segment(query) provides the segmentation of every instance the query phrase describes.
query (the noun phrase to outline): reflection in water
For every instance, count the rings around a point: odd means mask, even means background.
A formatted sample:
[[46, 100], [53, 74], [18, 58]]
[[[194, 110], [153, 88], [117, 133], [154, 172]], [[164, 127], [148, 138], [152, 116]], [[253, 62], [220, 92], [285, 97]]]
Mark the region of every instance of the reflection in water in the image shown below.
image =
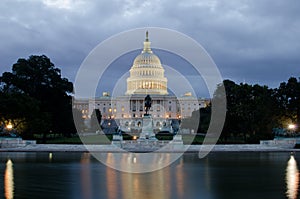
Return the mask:
[[14, 185], [13, 168], [13, 164], [11, 160], [9, 159], [6, 164], [6, 166], [4, 178], [4, 182], [5, 196], [6, 199], [13, 199], [14, 195]]
[[297, 167], [297, 163], [292, 154], [288, 162], [286, 170], [286, 179], [287, 189], [286, 194], [289, 199], [296, 199], [298, 194], [299, 180], [299, 172]]
[[[195, 198], [215, 199], [222, 198], [226, 199], [237, 198], [299, 198], [300, 195], [296, 192], [300, 185], [298, 181], [299, 176], [296, 165], [299, 155], [292, 157], [287, 153], [262, 153], [263, 158], [256, 153], [230, 153], [226, 156], [222, 153], [213, 153], [205, 159], [199, 160], [197, 154], [186, 154], [180, 159], [164, 169], [146, 173], [127, 173], [118, 171], [97, 162], [90, 154], [68, 153], [53, 153], [53, 159], [51, 165], [48, 161], [48, 153], [8, 153], [0, 152], [0, 160], [8, 165], [3, 164], [0, 185], [2, 189], [1, 198], [7, 199], [12, 198], [43, 198], [86, 199], [93, 198], [98, 199], [102, 198], [113, 199], [131, 199], [135, 198], [148, 199], [186, 199]], [[113, 165], [123, 162], [122, 167], [137, 166], [146, 166], [138, 154], [105, 153], [106, 161]], [[173, 154], [163, 154], [158, 153], [154, 159], [156, 164], [161, 165]], [[146, 162], [154, 165], [153, 160]], [[13, 162], [7, 160], [9, 156]]]
[[53, 156], [53, 155], [50, 151], [49, 156], [49, 162], [52, 162]]
[[[170, 198], [170, 192], [171, 194], [170, 185], [174, 180], [180, 183], [177, 185], [181, 194], [183, 194], [183, 190], [182, 183], [183, 180], [181, 174], [174, 176], [171, 175], [170, 167], [147, 173], [139, 174], [141, 173], [133, 173], [119, 172], [107, 166], [106, 171], [107, 194], [109, 199], [115, 199], [119, 198], [119, 193], [124, 199], [141, 198], [156, 198], [154, 199], [163, 198]], [[123, 170], [122, 166], [123, 167], [128, 167], [129, 164], [137, 167], [141, 167], [146, 165], [140, 160], [143, 160], [139, 154], [129, 153], [118, 154], [108, 153], [107, 156], [107, 163], [111, 165], [122, 162], [122, 165], [120, 165], [121, 170]], [[147, 162], [152, 165], [155, 163], [159, 165], [165, 162], [170, 160], [171, 156], [170, 154], [157, 154], [155, 159], [151, 159]], [[118, 174], [121, 177], [118, 180]], [[180, 172], [182, 168], [178, 168]], [[180, 179], [177, 181], [176, 178]]]
[[175, 177], [176, 181], [174, 182], [176, 182], [176, 186], [177, 194], [179, 197], [179, 198], [183, 198], [184, 196], [184, 180], [183, 163], [183, 158], [181, 158], [179, 163], [176, 167]]
[[91, 192], [91, 180], [90, 163], [90, 154], [88, 153], [83, 153], [81, 157], [81, 162], [80, 160], [81, 166], [81, 170], [80, 174], [81, 178], [81, 182], [82, 194], [83, 198], [91, 198], [92, 193]]
[[108, 154], [100, 153], [96, 153], [98, 154], [93, 154], [96, 158], [108, 166], [114, 169], [121, 171], [132, 173], [145, 173], [155, 171], [161, 169], [170, 165], [171, 163], [176, 161], [182, 154], [178, 153], [165, 154], [163, 153], [106, 153]]
[[106, 167], [106, 181], [107, 195], [108, 199], [117, 199], [117, 191], [119, 190], [117, 176], [117, 171], [109, 167]]

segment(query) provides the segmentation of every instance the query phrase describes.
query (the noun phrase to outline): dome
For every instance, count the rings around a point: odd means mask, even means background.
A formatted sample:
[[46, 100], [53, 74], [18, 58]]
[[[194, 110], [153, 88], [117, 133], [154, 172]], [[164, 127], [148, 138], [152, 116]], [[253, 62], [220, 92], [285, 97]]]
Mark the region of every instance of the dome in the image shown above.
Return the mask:
[[164, 76], [164, 69], [158, 56], [153, 53], [150, 47], [151, 43], [148, 38], [148, 32], [146, 32], [146, 38], [144, 42], [144, 47], [140, 55], [139, 55], [134, 59], [133, 64], [130, 70], [130, 76], [127, 80], [127, 90], [126, 94], [130, 95], [133, 94], [153, 94], [164, 95], [168, 94], [167, 89], [167, 80]]
[[149, 53], [145, 52], [147, 53], [142, 53], [136, 57], [133, 63], [132, 69], [133, 68], [142, 68], [147, 67], [158, 68], [162, 68], [162, 66], [160, 60], [156, 55], [152, 53]]

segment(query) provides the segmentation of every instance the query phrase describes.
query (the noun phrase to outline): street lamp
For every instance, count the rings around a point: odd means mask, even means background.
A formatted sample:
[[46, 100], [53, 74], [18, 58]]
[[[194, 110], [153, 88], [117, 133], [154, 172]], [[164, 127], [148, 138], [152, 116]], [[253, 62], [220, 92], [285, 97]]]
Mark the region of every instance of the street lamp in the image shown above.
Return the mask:
[[289, 124], [288, 127], [288, 129], [293, 130], [295, 130], [296, 126], [295, 124]]
[[10, 123], [6, 125], [6, 128], [9, 130], [11, 130], [13, 127], [14, 126]]
[[288, 128], [293, 135], [295, 132], [295, 130], [297, 126], [294, 124], [290, 124], [289, 123]]

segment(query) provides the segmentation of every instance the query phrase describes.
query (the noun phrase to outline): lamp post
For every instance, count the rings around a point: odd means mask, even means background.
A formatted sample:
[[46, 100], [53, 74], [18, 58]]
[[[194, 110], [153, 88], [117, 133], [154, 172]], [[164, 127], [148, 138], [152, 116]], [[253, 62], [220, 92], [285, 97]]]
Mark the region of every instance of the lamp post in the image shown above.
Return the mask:
[[292, 133], [295, 133], [296, 125], [294, 124], [290, 124], [289, 123], [288, 128]]
[[293, 130], [297, 127], [296, 126], [295, 124], [289, 124], [288, 127], [288, 129]]
[[6, 129], [10, 131], [11, 129], [12, 131], [13, 125], [10, 123], [9, 123], [6, 125]]

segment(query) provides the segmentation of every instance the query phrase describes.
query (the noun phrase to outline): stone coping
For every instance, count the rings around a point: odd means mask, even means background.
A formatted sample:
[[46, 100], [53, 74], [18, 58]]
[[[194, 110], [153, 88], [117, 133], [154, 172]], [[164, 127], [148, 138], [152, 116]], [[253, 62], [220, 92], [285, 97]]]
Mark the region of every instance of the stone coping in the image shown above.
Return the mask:
[[[231, 144], [229, 145], [214, 145], [216, 146], [210, 145], [177, 145], [176, 148], [163, 148], [154, 152], [178, 153], [185, 152], [198, 153], [202, 149], [204, 153], [212, 147], [212, 152], [289, 152], [300, 151], [300, 149], [285, 148], [278, 146], [266, 146], [258, 144]], [[122, 149], [116, 146], [112, 145], [77, 145], [55, 144], [29, 144], [29, 145], [17, 147], [5, 148], [0, 148], [0, 152], [90, 152], [97, 152], [110, 153], [108, 152], [117, 153], [123, 153], [128, 151]], [[152, 152], [152, 150], [145, 148], [131, 148], [130, 152], [139, 153], [148, 152]]]

